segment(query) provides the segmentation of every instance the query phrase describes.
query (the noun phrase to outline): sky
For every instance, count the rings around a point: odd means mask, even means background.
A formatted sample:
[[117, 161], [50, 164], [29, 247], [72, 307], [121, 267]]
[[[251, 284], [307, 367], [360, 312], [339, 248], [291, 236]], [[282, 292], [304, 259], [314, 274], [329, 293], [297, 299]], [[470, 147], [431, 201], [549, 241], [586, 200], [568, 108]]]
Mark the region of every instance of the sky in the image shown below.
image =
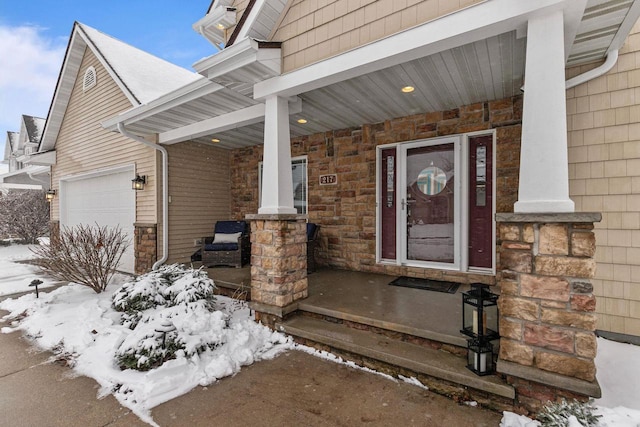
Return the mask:
[[[111, 0], [107, 2], [91, 2], [72, 0], [31, 0], [27, 2], [16, 0], [0, 0], [0, 102], [0, 156], [4, 156], [4, 147], [7, 131], [19, 131], [20, 118], [23, 114], [46, 118], [74, 21], [78, 21], [175, 64], [191, 70], [193, 62], [217, 52], [212, 45], [192, 29], [192, 25], [206, 14], [211, 0], [159, 0], [151, 1]], [[7, 172], [7, 165], [0, 164], [0, 173]]]

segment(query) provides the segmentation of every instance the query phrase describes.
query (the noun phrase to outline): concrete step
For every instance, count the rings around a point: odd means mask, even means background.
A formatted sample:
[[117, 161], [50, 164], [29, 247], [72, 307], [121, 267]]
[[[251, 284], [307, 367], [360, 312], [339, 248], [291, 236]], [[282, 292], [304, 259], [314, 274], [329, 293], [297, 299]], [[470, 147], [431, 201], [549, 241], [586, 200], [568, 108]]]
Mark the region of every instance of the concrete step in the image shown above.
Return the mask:
[[340, 324], [325, 321], [307, 316], [298, 315], [287, 320], [276, 324], [276, 329], [292, 336], [306, 339], [341, 350], [363, 356], [412, 371], [510, 399], [515, 399], [515, 390], [495, 375], [478, 376], [466, 368], [466, 359], [446, 352], [432, 349], [395, 339], [368, 331], [359, 330]]

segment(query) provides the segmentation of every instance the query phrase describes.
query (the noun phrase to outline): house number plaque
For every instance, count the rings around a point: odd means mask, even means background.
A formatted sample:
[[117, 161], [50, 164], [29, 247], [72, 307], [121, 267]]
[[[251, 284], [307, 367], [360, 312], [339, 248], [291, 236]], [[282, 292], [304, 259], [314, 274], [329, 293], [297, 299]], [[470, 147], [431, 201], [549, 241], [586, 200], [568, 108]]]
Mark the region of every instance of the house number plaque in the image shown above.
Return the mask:
[[319, 181], [320, 185], [333, 185], [337, 184], [337, 174], [327, 174], [325, 175], [320, 175]]

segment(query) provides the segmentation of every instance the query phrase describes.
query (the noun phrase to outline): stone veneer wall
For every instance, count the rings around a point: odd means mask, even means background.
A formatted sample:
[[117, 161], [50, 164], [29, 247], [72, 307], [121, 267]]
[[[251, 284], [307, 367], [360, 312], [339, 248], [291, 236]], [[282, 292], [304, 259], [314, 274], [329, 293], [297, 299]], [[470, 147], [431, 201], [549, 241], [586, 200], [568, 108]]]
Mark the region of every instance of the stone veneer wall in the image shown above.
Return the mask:
[[499, 237], [499, 281], [501, 292], [499, 300], [501, 336], [498, 371], [506, 374], [519, 393], [517, 401], [529, 410], [534, 410], [547, 400], [566, 395], [568, 391], [578, 395], [599, 397], [594, 360], [597, 346], [595, 333], [596, 317], [594, 313], [596, 302], [590, 280], [595, 274], [595, 251], [594, 222], [600, 221], [600, 214], [567, 213], [563, 214], [497, 214]]
[[136, 223], [134, 226], [134, 239], [135, 273], [138, 274], [142, 274], [151, 270], [153, 265], [157, 259], [157, 224], [146, 224]]
[[[292, 139], [292, 157], [306, 155], [308, 159], [308, 219], [322, 225], [317, 258], [320, 264], [343, 269], [459, 281], [493, 283], [492, 276], [375, 264], [376, 204], [376, 149], [378, 145], [403, 142], [485, 130], [495, 129], [497, 149], [496, 164], [497, 212], [512, 212], [517, 196], [522, 112], [522, 96], [512, 98], [464, 106], [452, 110], [414, 115], [359, 127], [325, 132]], [[242, 219], [258, 210], [258, 170], [262, 155], [262, 145], [233, 150], [231, 158], [232, 217]], [[338, 185], [319, 186], [319, 175], [337, 173]]]

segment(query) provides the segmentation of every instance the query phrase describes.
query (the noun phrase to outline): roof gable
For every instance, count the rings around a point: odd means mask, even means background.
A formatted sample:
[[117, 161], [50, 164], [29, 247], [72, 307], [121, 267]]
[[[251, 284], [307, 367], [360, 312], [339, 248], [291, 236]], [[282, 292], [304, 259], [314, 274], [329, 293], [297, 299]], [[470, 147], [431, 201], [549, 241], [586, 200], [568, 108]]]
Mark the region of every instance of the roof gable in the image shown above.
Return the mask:
[[32, 143], [39, 143], [41, 138], [44, 127], [45, 122], [45, 118], [33, 117], [35, 116], [22, 115], [22, 122], [20, 136], [21, 136], [20, 140], [21, 144]]
[[17, 146], [17, 142], [19, 137], [19, 133], [17, 132], [7, 131], [7, 134], [5, 142], [4, 159], [4, 160], [8, 161], [11, 157], [11, 154], [15, 146], [16, 147]]
[[54, 148], [55, 144], [74, 85], [77, 79], [86, 49], [90, 49], [104, 67], [133, 106], [144, 104], [170, 91], [202, 78], [200, 75], [168, 62], [123, 42], [86, 25], [76, 22], [73, 27], [48, 115], [39, 150], [46, 151]]

